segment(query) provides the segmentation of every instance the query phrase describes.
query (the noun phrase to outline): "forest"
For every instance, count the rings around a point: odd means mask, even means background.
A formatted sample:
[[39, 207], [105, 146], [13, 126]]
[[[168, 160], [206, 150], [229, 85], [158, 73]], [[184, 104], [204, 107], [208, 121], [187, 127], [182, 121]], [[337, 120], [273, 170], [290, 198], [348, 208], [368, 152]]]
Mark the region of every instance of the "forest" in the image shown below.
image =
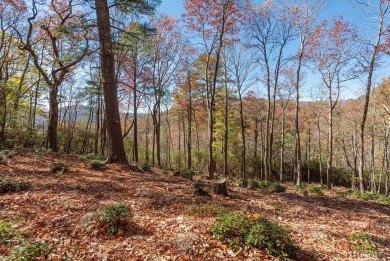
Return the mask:
[[[0, 260], [333, 260], [361, 258], [365, 260], [387, 260], [390, 256], [390, 78], [388, 71], [390, 48], [390, 2], [386, 0], [355, 0], [347, 2], [352, 9], [329, 13], [330, 6], [342, 3], [334, 0], [174, 0], [0, 0]], [[164, 14], [158, 7], [164, 4], [175, 10], [178, 1], [185, 8], [181, 15]], [[342, 12], [353, 12], [358, 19], [345, 19]]]

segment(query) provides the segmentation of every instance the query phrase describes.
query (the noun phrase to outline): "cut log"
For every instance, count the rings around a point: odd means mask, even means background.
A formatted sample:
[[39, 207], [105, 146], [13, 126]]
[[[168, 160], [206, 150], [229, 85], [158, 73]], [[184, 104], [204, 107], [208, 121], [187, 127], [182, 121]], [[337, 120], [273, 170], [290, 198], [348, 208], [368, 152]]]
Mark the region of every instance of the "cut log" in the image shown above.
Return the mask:
[[214, 194], [228, 196], [226, 181], [226, 179], [220, 179], [222, 180], [217, 180], [212, 183], [212, 189]]

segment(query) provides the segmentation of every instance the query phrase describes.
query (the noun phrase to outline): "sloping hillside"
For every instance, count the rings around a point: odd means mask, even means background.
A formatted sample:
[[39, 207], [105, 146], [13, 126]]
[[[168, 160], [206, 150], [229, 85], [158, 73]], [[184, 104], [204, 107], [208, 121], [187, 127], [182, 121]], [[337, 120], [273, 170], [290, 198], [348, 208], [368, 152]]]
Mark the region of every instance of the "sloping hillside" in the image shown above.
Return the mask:
[[[213, 238], [208, 227], [215, 221], [216, 217], [200, 217], [187, 215], [186, 209], [194, 204], [212, 202], [224, 208], [229, 212], [240, 211], [248, 215], [263, 216], [290, 227], [294, 238], [307, 255], [303, 257], [307, 259], [330, 260], [352, 259], [357, 257], [368, 258], [368, 254], [359, 254], [354, 251], [357, 243], [348, 238], [350, 234], [359, 231], [369, 234], [377, 249], [376, 257], [390, 257], [390, 206], [372, 201], [364, 201], [349, 197], [338, 197], [334, 191], [330, 192], [326, 191], [324, 196], [305, 195], [290, 188], [285, 193], [272, 193], [238, 187], [229, 183], [229, 197], [211, 196], [193, 196], [192, 181], [155, 169], [149, 172], [140, 171], [133, 167], [110, 165], [99, 171], [92, 170], [88, 162], [81, 161], [75, 156], [66, 156], [51, 154], [19, 152], [0, 166], [0, 174], [15, 180], [24, 180], [32, 183], [32, 189], [23, 192], [0, 194], [0, 220], [9, 220], [20, 233], [18, 238], [0, 243], [0, 256], [8, 256], [13, 248], [28, 239], [44, 241], [53, 249], [49, 256], [49, 260], [242, 260], [275, 260], [261, 251], [251, 248], [244, 249], [234, 252], [225, 244]], [[134, 215], [133, 222], [126, 230], [109, 236], [93, 219], [105, 205], [119, 201], [130, 204]], [[53, 173], [48, 170], [54, 161], [66, 161], [70, 167], [67, 173]], [[204, 179], [204, 190], [209, 190], [210, 182]]]

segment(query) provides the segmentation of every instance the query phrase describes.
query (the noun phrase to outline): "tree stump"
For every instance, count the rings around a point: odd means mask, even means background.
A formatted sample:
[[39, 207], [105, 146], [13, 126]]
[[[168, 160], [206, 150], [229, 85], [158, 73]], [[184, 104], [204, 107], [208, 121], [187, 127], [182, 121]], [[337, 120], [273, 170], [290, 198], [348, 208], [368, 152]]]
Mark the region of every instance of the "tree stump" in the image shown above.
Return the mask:
[[217, 180], [212, 183], [212, 190], [214, 194], [228, 196], [226, 181], [226, 179], [220, 179], [222, 180]]

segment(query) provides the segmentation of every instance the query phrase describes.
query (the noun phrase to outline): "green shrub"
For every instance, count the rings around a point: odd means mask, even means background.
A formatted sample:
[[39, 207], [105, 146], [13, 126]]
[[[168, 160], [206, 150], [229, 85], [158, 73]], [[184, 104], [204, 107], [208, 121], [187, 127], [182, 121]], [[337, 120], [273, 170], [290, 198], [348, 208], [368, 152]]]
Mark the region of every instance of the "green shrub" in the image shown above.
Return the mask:
[[262, 189], [266, 189], [270, 187], [272, 184], [271, 182], [262, 180], [260, 181], [258, 181], [258, 187]]
[[377, 254], [378, 250], [376, 245], [372, 242], [372, 238], [369, 234], [362, 232], [358, 231], [349, 235], [348, 238], [353, 241], [354, 241], [356, 245], [355, 245], [354, 249], [357, 253], [374, 255]]
[[11, 252], [11, 254], [8, 260], [9, 261], [25, 261], [44, 260], [48, 260], [49, 256], [52, 252], [52, 248], [46, 243], [43, 243], [35, 241], [33, 242], [26, 242], [23, 244], [15, 247]]
[[94, 170], [101, 170], [103, 166], [102, 162], [98, 160], [92, 160], [90, 163], [91, 168]]
[[105, 157], [101, 155], [92, 153], [90, 153], [83, 155], [79, 156], [79, 159], [84, 161], [93, 160], [99, 160], [101, 161], [105, 159]]
[[300, 192], [305, 196], [307, 196], [309, 193], [306, 189], [305, 187], [296, 185], [294, 188], [294, 189], [296, 192]]
[[214, 217], [221, 214], [225, 212], [224, 208], [212, 203], [205, 203], [207, 204], [198, 205], [194, 204], [188, 207], [186, 210], [187, 215], [193, 216], [204, 217]]
[[51, 153], [53, 151], [50, 149], [43, 148], [41, 147], [37, 147], [39, 148], [35, 148], [34, 151], [35, 153], [39, 153], [43, 154], [47, 153]]
[[65, 162], [61, 161], [57, 161], [53, 163], [52, 163], [50, 167], [50, 171], [54, 173], [63, 173], [68, 172], [69, 168], [68, 164]]
[[322, 190], [319, 186], [312, 185], [312, 187], [311, 185], [308, 189], [308, 191], [310, 194], [314, 194], [318, 196], [323, 196], [324, 194]]
[[138, 166], [138, 168], [144, 171], [149, 171], [151, 167], [151, 165], [147, 162], [141, 162]]
[[0, 177], [0, 195], [1, 193], [14, 192], [19, 192], [28, 190], [32, 188], [32, 185], [28, 182], [20, 180], [19, 181], [4, 177]]
[[7, 150], [2, 150], [4, 151], [0, 151], [0, 164], [4, 163], [7, 157], [8, 158], [13, 158], [14, 154], [15, 155], [13, 151]]
[[12, 151], [10, 150], [4, 150], [0, 152], [0, 156], [1, 155], [5, 158], [14, 158], [12, 157], [16, 154]]
[[276, 222], [272, 222], [264, 218], [258, 218], [255, 222], [251, 227], [249, 232], [246, 237], [245, 244], [248, 245], [265, 250], [267, 254], [285, 259], [293, 258], [293, 259], [297, 258], [298, 253], [299, 249], [296, 243], [292, 238], [289, 230], [281, 226]]
[[200, 189], [203, 185], [203, 183], [201, 181], [197, 180], [198, 181], [194, 181], [192, 184], [193, 188], [196, 190]]
[[379, 195], [379, 201], [384, 204], [390, 204], [390, 197], [383, 195]]
[[283, 183], [278, 182], [274, 182], [273, 184], [272, 182], [272, 191], [276, 193], [286, 192], [285, 191], [287, 190], [287, 186], [282, 184]]
[[237, 250], [239, 247], [250, 246], [264, 250], [269, 254], [283, 259], [285, 260], [297, 258], [298, 254], [300, 250], [296, 243], [292, 238], [289, 230], [281, 226], [276, 222], [271, 222], [264, 218], [258, 218], [250, 216], [246, 216], [241, 213], [227, 213], [219, 216], [215, 222], [210, 228], [210, 230], [214, 237], [230, 245], [233, 250]]
[[258, 181], [254, 180], [249, 180], [248, 182], [248, 186], [250, 189], [254, 189], [258, 188]]
[[239, 178], [237, 182], [238, 186], [243, 187], [248, 187], [248, 180], [243, 178]]
[[12, 223], [6, 220], [0, 220], [0, 242], [3, 242], [12, 239], [17, 233]]
[[192, 169], [184, 168], [180, 170], [180, 176], [187, 179], [192, 179], [192, 175], [193, 173]]
[[101, 223], [102, 226], [107, 228], [109, 233], [114, 234], [120, 231], [121, 230], [126, 230], [127, 225], [128, 225], [132, 218], [132, 212], [130, 206], [127, 204], [122, 202], [118, 202], [120, 203], [111, 204], [104, 207], [101, 214], [99, 218], [102, 224]]
[[245, 239], [248, 234], [250, 230], [251, 225], [250, 218], [241, 213], [230, 213], [226, 214], [223, 214], [219, 216], [215, 222], [210, 228], [210, 230], [214, 237], [220, 240], [225, 242], [231, 246], [233, 250], [237, 250], [237, 249], [245, 244]]
[[354, 190], [350, 189], [347, 190], [339, 192], [336, 192], [336, 195], [340, 197], [345, 197], [353, 195], [355, 193]]
[[379, 195], [374, 193], [363, 193], [357, 192], [356, 194], [357, 198], [364, 200], [375, 200], [379, 199]]
[[18, 192], [23, 191], [30, 190], [32, 187], [31, 183], [27, 182], [28, 181], [18, 180], [20, 181], [16, 181], [17, 185], [17, 190]]

